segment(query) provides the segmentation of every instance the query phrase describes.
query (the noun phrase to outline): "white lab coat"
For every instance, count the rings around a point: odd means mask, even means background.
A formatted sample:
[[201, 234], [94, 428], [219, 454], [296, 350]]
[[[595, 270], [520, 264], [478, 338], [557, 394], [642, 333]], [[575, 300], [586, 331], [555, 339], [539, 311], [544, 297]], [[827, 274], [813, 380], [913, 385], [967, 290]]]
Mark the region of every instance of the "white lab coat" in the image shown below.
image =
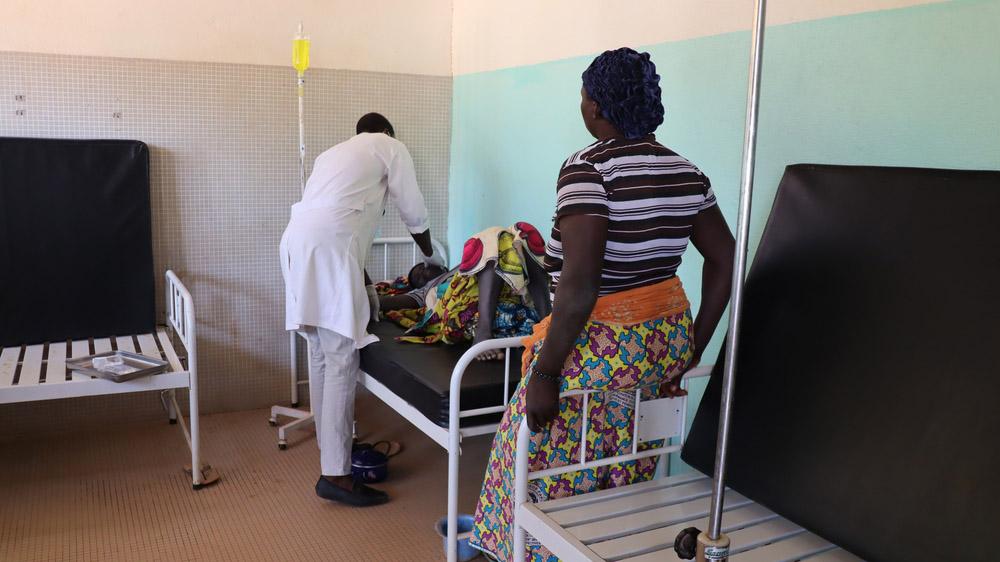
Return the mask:
[[417, 185], [412, 159], [402, 143], [384, 134], [362, 133], [325, 151], [316, 160], [301, 201], [292, 206], [291, 217], [280, 243], [281, 266], [286, 288], [286, 330], [298, 330], [306, 326], [327, 328], [353, 340], [357, 349], [379, 340], [367, 332], [370, 312], [364, 284], [363, 271], [378, 222], [384, 213], [386, 200], [391, 197], [410, 233], [422, 232], [428, 229], [427, 211], [423, 197]]

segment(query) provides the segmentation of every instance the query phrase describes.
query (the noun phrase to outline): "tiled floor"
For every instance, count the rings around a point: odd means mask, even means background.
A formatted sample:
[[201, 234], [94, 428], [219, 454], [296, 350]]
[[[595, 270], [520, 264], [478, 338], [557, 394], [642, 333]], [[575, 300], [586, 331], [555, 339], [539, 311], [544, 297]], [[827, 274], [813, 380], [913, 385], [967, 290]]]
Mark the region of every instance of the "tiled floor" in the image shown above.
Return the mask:
[[[383, 486], [394, 498], [389, 504], [360, 511], [317, 499], [312, 489], [318, 474], [318, 453], [312, 433], [297, 433], [286, 451], [277, 450], [275, 429], [267, 425], [268, 411], [259, 410], [202, 417], [205, 458], [223, 477], [216, 486], [194, 492], [182, 471], [187, 451], [178, 428], [165, 422], [130, 428], [110, 427], [104, 432], [77, 433], [37, 440], [0, 441], [0, 561], [92, 560], [96, 561], [205, 560], [433, 561], [442, 559], [442, 543], [431, 527], [446, 512], [446, 452], [371, 395], [359, 396], [358, 416], [360, 436], [367, 441], [388, 438], [404, 442], [405, 450], [390, 462], [391, 477]], [[461, 505], [464, 512], [473, 509], [484, 469], [490, 438], [479, 437], [466, 440], [462, 474]]]

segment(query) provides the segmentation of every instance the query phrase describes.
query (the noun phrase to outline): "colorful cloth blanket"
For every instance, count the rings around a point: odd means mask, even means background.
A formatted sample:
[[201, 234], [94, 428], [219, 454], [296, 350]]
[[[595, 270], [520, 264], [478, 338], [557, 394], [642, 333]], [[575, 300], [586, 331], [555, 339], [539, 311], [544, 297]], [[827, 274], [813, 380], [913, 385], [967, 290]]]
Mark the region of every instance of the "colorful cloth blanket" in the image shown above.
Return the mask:
[[519, 222], [508, 228], [492, 227], [474, 235], [464, 243], [462, 260], [458, 271], [464, 275], [476, 275], [492, 262], [497, 274], [519, 295], [524, 295], [529, 280], [524, 259], [533, 259], [539, 264], [543, 263], [545, 251], [545, 242], [535, 227], [529, 223]]
[[391, 281], [383, 281], [375, 283], [375, 288], [378, 295], [383, 296], [399, 295], [408, 293], [412, 288], [406, 275], [402, 275]]
[[544, 253], [544, 241], [533, 226], [527, 223], [520, 222], [509, 228], [490, 228], [475, 235], [465, 243], [462, 262], [457, 273], [433, 289], [427, 300], [433, 304], [429, 307], [391, 311], [385, 313], [386, 318], [407, 329], [407, 333], [397, 339], [414, 343], [435, 343], [440, 341], [449, 344], [472, 341], [479, 318], [479, 289], [476, 275], [491, 263], [495, 264], [495, 271], [504, 282], [498, 300], [492, 331], [493, 337], [511, 337], [528, 335], [539, 320], [537, 311], [526, 302], [528, 274], [524, 259], [533, 259], [540, 263]]

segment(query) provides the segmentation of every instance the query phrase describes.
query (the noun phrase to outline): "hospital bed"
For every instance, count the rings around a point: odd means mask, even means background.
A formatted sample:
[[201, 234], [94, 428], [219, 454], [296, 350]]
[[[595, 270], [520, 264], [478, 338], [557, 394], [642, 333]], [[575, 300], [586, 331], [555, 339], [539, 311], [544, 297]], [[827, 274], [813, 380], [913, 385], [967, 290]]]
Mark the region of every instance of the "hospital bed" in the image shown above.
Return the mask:
[[[463, 438], [494, 434], [507, 403], [520, 379], [521, 338], [505, 338], [490, 340], [471, 346], [421, 345], [397, 342], [394, 338], [404, 332], [390, 322], [383, 321], [368, 328], [381, 340], [362, 349], [360, 384], [392, 408], [448, 452], [448, 513], [451, 523], [449, 529], [456, 530], [461, 443]], [[376, 238], [369, 262], [369, 272], [381, 261], [381, 278], [392, 279], [391, 266], [394, 262], [416, 263], [419, 254], [411, 238]], [[280, 416], [293, 417], [294, 421], [278, 428], [278, 445], [281, 450], [287, 447], [288, 431], [307, 427], [314, 422], [309, 411], [275, 405], [271, 411], [270, 424], [277, 425]], [[308, 385], [308, 378], [300, 380], [298, 362], [299, 335], [291, 332], [291, 393], [293, 406], [297, 405], [301, 386]], [[481, 352], [498, 349], [506, 351], [503, 361], [480, 362], [475, 359]], [[391, 259], [392, 248], [399, 249], [411, 247], [409, 260]], [[452, 531], [448, 541], [453, 545], [457, 544], [457, 535]], [[439, 250], [444, 251], [439, 241], [432, 241]]]
[[[309, 381], [308, 377], [301, 377], [299, 362], [299, 340], [302, 336], [295, 332], [290, 332], [290, 382], [291, 407], [276, 405], [271, 408], [269, 423], [278, 427], [278, 448], [282, 450], [287, 449], [289, 431], [311, 427], [314, 419], [309, 410], [299, 409], [301, 387], [308, 387]], [[418, 262], [417, 246], [410, 237], [379, 237], [374, 240], [368, 265], [366, 269], [377, 278], [390, 280], [404, 273], [408, 267]], [[391, 323], [385, 322], [371, 325], [372, 333], [390, 339], [402, 333], [400, 329], [397, 334], [382, 333], [388, 330], [392, 332]], [[432, 244], [445, 256], [444, 246], [437, 240], [432, 240]], [[278, 426], [280, 416], [294, 419], [294, 421]], [[409, 252], [397, 252], [393, 253], [393, 249], [400, 250], [409, 249]], [[399, 266], [401, 262], [407, 264], [406, 268]], [[408, 253], [409, 259], [404, 255]]]
[[[194, 304], [190, 293], [173, 271], [166, 271], [166, 313], [168, 326], [158, 326], [154, 332], [21, 345], [5, 346], [0, 353], [0, 404], [7, 404], [78, 397], [158, 391], [170, 422], [179, 424], [190, 451], [192, 467], [202, 467], [191, 472], [192, 487], [197, 490], [219, 479], [211, 467], [201, 463], [197, 357]], [[169, 362], [169, 369], [164, 373], [122, 382], [90, 377], [67, 369], [67, 362], [72, 359], [114, 350], [121, 350], [137, 353]], [[190, 428], [185, 422], [177, 401], [177, 389], [188, 389]], [[173, 336], [182, 346], [175, 350]]]
[[[13, 138], [0, 138], [0, 200], [5, 207], [0, 220], [0, 405], [90, 396], [158, 392], [171, 423], [178, 423], [191, 454], [191, 484], [196, 490], [218, 479], [201, 460], [197, 346], [194, 301], [175, 271], [165, 271], [165, 326], [155, 310], [158, 297], [153, 255], [152, 221], [148, 145], [137, 140]], [[68, 368], [72, 359], [117, 350], [139, 353], [168, 363], [167, 372], [120, 382], [85, 376]], [[189, 390], [189, 427], [178, 404], [177, 389]]]
[[[1000, 391], [994, 350], [1000, 348], [1000, 300], [995, 297], [1000, 281], [1000, 240], [994, 211], [1000, 207], [1000, 171], [979, 171], [800, 164], [786, 168], [746, 281], [738, 377], [731, 402], [732, 430], [720, 528], [731, 540], [730, 558], [737, 560], [885, 560], [909, 562], [998, 559], [991, 538], [998, 521], [1000, 455], [994, 441], [1000, 421], [996, 398]], [[687, 526], [707, 530], [713, 479], [706, 477], [717, 464], [725, 372], [720, 356], [683, 444], [682, 459], [699, 472], [537, 504], [523, 502], [525, 483], [546, 473], [529, 473], [520, 455], [516, 456], [517, 523], [565, 561], [674, 561], [673, 540]], [[658, 432], [639, 427], [644, 440], [682, 432], [675, 418], [639, 416], [665, 428]], [[977, 204], [943, 209], [936, 194], [946, 185], [950, 197]], [[526, 429], [521, 428], [517, 451], [525, 451]], [[927, 256], [936, 256], [934, 267], [927, 268]]]
[[[564, 562], [663, 562], [680, 559], [673, 548], [679, 533], [690, 527], [706, 528], [711, 499], [712, 479], [698, 472], [662, 477], [646, 482], [536, 503], [527, 502], [528, 484], [533, 479], [680, 451], [684, 436], [687, 397], [669, 398], [640, 402], [636, 392], [635, 436], [631, 452], [596, 460], [586, 460], [586, 440], [581, 447], [579, 461], [565, 466], [539, 471], [529, 471], [527, 454], [530, 431], [525, 420], [519, 429], [515, 455], [515, 529], [514, 552], [523, 551], [527, 532]], [[805, 560], [816, 562], [848, 562], [860, 559], [761, 505], [733, 491], [726, 494], [724, 529], [733, 542], [731, 558], [742, 562], [763, 562]], [[681, 384], [685, 389], [690, 380], [709, 375], [710, 368], [697, 368], [688, 373]], [[673, 440], [663, 448], [640, 450], [641, 444], [662, 439]], [[582, 411], [587, 411], [587, 401], [594, 391], [571, 391], [561, 396], [584, 395]]]

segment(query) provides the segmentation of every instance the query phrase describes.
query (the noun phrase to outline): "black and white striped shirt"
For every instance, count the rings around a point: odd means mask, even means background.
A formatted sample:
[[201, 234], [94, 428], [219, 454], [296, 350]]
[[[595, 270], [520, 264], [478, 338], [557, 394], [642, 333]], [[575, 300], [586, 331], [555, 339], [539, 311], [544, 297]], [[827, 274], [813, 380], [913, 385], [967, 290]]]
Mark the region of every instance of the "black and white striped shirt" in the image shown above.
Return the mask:
[[600, 296], [657, 283], [674, 276], [688, 243], [694, 219], [699, 212], [717, 203], [708, 178], [690, 162], [657, 142], [653, 134], [638, 140], [616, 139], [596, 142], [570, 157], [562, 166], [557, 185], [557, 200], [555, 222], [547, 249], [546, 268], [552, 277], [552, 290], [554, 295], [561, 274], [563, 259], [559, 218], [570, 215], [583, 214], [608, 218], [608, 233], [603, 262]]

